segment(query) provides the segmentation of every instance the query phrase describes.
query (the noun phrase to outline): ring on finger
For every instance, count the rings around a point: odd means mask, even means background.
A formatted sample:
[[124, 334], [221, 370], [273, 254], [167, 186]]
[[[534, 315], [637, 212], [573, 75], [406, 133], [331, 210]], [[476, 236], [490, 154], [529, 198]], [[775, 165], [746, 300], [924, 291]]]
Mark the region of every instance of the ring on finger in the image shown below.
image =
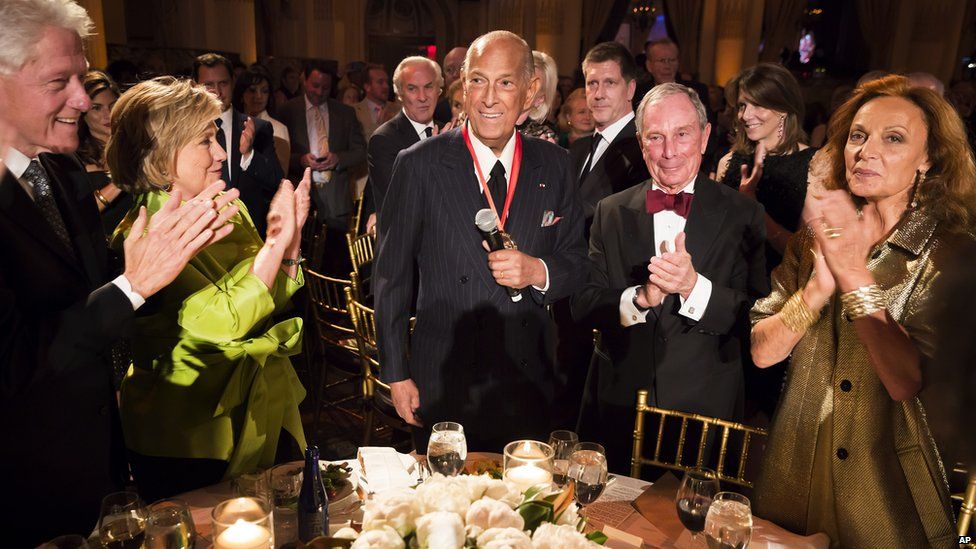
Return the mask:
[[830, 239], [835, 239], [841, 237], [844, 228], [836, 227], [826, 227], [821, 230], [825, 236]]

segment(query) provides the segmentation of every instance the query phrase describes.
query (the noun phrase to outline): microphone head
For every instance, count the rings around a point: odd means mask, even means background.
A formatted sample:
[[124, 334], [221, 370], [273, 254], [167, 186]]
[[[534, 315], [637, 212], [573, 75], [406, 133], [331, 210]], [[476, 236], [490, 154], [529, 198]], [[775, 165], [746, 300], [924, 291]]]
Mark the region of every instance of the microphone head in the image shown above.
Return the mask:
[[483, 232], [491, 232], [497, 228], [498, 219], [496, 214], [490, 209], [486, 208], [478, 211], [475, 217], [475, 223], [479, 230]]

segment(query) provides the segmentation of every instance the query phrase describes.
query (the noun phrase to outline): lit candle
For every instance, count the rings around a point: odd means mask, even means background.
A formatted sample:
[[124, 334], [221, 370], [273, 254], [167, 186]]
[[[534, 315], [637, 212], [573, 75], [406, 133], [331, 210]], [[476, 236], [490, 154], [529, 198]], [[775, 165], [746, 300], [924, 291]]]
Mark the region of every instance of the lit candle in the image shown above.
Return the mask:
[[272, 545], [272, 539], [271, 532], [265, 527], [248, 522], [242, 519], [237, 519], [237, 521], [217, 537], [214, 545], [215, 549], [271, 549]]
[[520, 465], [509, 468], [505, 473], [505, 478], [515, 484], [523, 492], [535, 486], [542, 484], [549, 485], [552, 480], [552, 473], [534, 465]]

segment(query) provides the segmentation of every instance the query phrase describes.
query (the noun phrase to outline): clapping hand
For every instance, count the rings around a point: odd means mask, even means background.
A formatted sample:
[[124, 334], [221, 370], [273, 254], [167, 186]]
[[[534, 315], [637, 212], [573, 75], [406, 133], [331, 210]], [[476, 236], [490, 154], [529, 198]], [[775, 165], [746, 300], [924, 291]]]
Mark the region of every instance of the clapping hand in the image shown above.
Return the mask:
[[274, 247], [278, 245], [287, 246], [292, 242], [296, 231], [295, 190], [290, 182], [283, 179], [271, 202], [267, 219], [267, 237], [266, 244]]
[[244, 157], [252, 150], [253, 146], [255, 131], [255, 124], [252, 117], [246, 117], [246, 119], [242, 131], [239, 146], [241, 156]]
[[295, 189], [294, 195], [295, 209], [295, 217], [296, 235], [300, 235], [309, 215], [310, 205], [311, 169], [306, 168], [303, 174], [303, 178]]
[[757, 185], [762, 176], [766, 153], [765, 146], [760, 140], [755, 148], [753, 167], [751, 173], [745, 164], [740, 166], [741, 176], [739, 192], [751, 198], [755, 199]]
[[648, 266], [650, 273], [649, 282], [659, 288], [666, 294], [679, 294], [686, 300], [696, 283], [698, 276], [692, 264], [691, 257], [685, 247], [686, 236], [684, 232], [679, 232], [675, 239], [675, 252], [666, 252], [659, 256], [652, 257]]
[[874, 279], [867, 268], [867, 257], [875, 244], [882, 236], [882, 222], [876, 208], [870, 203], [865, 205], [859, 213], [848, 190], [830, 190], [817, 193], [808, 193], [804, 211], [810, 218], [809, 224], [815, 235], [816, 241], [822, 251], [825, 263], [841, 291], [845, 292], [870, 283]]

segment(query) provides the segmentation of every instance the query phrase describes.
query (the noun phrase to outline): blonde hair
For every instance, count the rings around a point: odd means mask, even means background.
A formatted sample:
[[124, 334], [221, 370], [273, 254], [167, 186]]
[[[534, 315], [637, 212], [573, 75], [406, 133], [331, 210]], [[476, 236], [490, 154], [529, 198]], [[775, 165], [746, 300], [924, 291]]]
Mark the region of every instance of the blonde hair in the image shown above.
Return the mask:
[[221, 113], [221, 102], [201, 86], [194, 85], [192, 81], [165, 76], [142, 82], [132, 87], [122, 95], [114, 107], [111, 118], [112, 133], [105, 150], [106, 163], [113, 177], [113, 182], [123, 190], [132, 194], [140, 194], [167, 187], [175, 170], [176, 157], [180, 150], [207, 129]]
[[532, 107], [529, 112], [529, 118], [537, 122], [541, 122], [545, 120], [554, 102], [558, 83], [558, 70], [555, 62], [552, 57], [545, 53], [540, 51], [533, 51], [534, 69], [542, 72], [542, 82], [538, 93], [543, 94], [543, 103], [537, 106]]

